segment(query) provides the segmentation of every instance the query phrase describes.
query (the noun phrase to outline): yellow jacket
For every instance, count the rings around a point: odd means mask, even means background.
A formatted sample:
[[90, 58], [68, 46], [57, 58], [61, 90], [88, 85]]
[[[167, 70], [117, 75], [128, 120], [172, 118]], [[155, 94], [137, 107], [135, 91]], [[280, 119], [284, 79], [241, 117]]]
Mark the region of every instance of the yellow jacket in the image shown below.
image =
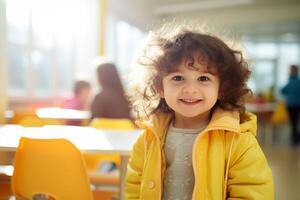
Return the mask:
[[[193, 193], [193, 200], [218, 200], [227, 199], [270, 200], [274, 199], [274, 190], [272, 174], [265, 157], [255, 138], [256, 132], [256, 119], [255, 115], [249, 113], [250, 119], [240, 125], [238, 112], [226, 111], [220, 109], [216, 109], [206, 129], [202, 131], [196, 139], [193, 145], [193, 155], [192, 159], [195, 179], [195, 183]], [[166, 167], [163, 148], [167, 129], [171, 120], [171, 117], [161, 113], [153, 117], [153, 119], [140, 125], [144, 129], [144, 133], [140, 136], [133, 149], [127, 169], [125, 191], [125, 199], [139, 199], [160, 200], [162, 195], [164, 171]]]

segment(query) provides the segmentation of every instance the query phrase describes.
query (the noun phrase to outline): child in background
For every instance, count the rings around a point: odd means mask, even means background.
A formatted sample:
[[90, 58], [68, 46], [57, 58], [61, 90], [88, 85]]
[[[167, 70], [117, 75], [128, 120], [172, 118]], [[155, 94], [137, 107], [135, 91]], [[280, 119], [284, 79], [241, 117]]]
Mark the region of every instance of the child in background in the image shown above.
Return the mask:
[[244, 199], [267, 200], [274, 199], [273, 182], [272, 174], [265, 157], [256, 139], [256, 117], [252, 114], [245, 111], [245, 102], [251, 92], [246, 85], [250, 73], [240, 51], [233, 50], [217, 37], [185, 29], [173, 30], [152, 34], [139, 63], [145, 68], [144, 84], [134, 85], [137, 90], [132, 96], [133, 106], [141, 120], [139, 126], [145, 130], [134, 146], [127, 168], [125, 196], [126, 199], [199, 199], [203, 200], [238, 199]]
[[[88, 110], [89, 101], [89, 97], [91, 92], [91, 86], [89, 82], [82, 80], [78, 80], [80, 81], [76, 81], [74, 85], [74, 96], [71, 98], [64, 101], [63, 106], [63, 107], [67, 109], [82, 110]], [[67, 119], [66, 124], [71, 125], [82, 125], [82, 124], [81, 120], [68, 120]]]

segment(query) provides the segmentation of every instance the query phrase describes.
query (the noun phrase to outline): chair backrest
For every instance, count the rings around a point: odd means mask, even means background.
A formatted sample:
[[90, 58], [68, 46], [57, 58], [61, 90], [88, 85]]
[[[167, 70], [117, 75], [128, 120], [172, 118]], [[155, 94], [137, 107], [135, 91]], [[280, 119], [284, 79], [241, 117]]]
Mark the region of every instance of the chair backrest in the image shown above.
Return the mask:
[[33, 199], [34, 196], [46, 195], [52, 197], [56, 200], [66, 200], [70, 199], [75, 200], [92, 200], [92, 195], [89, 180], [87, 174], [86, 167], [80, 152], [72, 143], [64, 139], [32, 139], [23, 137], [20, 140], [16, 155], [12, 180], [12, 189], [14, 194], [18, 197], [29, 199]]
[[121, 130], [132, 130], [135, 128], [133, 123], [131, 120], [127, 119], [121, 119], [103, 118], [94, 118], [90, 124], [91, 127], [98, 128], [108, 129]]
[[11, 120], [11, 123], [14, 124], [19, 124], [22, 119], [26, 117], [37, 117], [35, 113], [35, 111], [14, 111], [14, 114]]
[[24, 117], [24, 118], [20, 120], [19, 125], [21, 125], [27, 127], [38, 127], [48, 125], [60, 125], [62, 124], [59, 120], [55, 119], [42, 119], [37, 117], [31, 116], [27, 116], [29, 117]]

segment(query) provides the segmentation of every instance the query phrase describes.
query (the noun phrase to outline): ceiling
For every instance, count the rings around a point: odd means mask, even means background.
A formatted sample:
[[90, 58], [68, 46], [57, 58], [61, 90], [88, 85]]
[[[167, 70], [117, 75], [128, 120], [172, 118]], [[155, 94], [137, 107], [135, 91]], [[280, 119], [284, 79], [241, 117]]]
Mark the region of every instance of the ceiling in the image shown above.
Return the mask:
[[189, 21], [195, 21], [198, 23], [212, 24], [216, 26], [229, 27], [244, 35], [266, 37], [277, 37], [288, 34], [300, 38], [300, 0], [109, 0], [109, 7], [111, 10], [122, 18], [145, 30], [150, 29], [164, 21], [173, 21], [175, 18], [178, 22], [182, 20]]

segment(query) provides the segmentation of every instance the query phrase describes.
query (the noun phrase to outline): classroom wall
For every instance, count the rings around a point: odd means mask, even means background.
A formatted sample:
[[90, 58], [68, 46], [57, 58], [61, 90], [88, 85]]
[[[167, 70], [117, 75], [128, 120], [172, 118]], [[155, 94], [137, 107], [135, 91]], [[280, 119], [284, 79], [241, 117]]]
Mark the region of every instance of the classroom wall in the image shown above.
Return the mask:
[[107, 13], [116, 16], [117, 18], [127, 22], [128, 23], [137, 27], [142, 30], [147, 30], [152, 27], [153, 23], [154, 25], [158, 17], [155, 16], [151, 7], [152, 1], [142, 0], [143, 1], [137, 0], [108, 0], [107, 3]]

